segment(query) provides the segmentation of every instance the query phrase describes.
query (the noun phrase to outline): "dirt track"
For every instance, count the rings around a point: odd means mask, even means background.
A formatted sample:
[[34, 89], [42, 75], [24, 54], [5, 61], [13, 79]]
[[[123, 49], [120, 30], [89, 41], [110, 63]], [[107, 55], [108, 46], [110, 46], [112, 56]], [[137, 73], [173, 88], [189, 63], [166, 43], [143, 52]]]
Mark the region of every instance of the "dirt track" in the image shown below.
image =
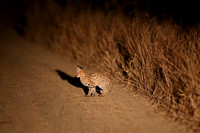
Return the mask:
[[181, 133], [185, 132], [175, 123], [165, 119], [153, 111], [152, 107], [143, 99], [129, 91], [117, 85], [115, 85], [112, 91], [104, 97], [84, 97], [84, 91], [80, 86], [77, 80], [73, 78], [75, 71], [76, 64], [64, 61], [55, 56], [51, 53], [34, 44], [30, 44], [19, 37], [11, 30], [3, 29], [0, 38], [0, 118], [0, 133], [29, 133], [33, 132], [38, 133], [50, 132], [59, 133], [109, 133], [107, 132], [116, 133], [135, 133]]

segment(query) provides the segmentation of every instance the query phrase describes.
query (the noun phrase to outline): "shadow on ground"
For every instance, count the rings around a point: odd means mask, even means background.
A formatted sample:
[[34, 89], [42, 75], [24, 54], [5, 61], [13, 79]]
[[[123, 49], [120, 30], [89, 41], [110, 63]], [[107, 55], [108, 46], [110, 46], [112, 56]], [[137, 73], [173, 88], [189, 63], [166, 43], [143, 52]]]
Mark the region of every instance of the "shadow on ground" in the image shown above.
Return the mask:
[[72, 85], [76, 87], [82, 88], [86, 96], [88, 93], [88, 87], [84, 86], [80, 81], [80, 79], [75, 77], [72, 77], [69, 75], [60, 70], [55, 70], [62, 80], [66, 80]]
[[[72, 77], [69, 75], [60, 70], [56, 70], [58, 69], [54, 70], [56, 71], [59, 76], [60, 76], [62, 80], [66, 80], [72, 85], [76, 87], [82, 88], [86, 96], [88, 93], [88, 87], [84, 86], [81, 82], [79, 78], [73, 77]], [[97, 86], [96, 87], [96, 92], [99, 94], [101, 94], [101, 90], [103, 90]]]

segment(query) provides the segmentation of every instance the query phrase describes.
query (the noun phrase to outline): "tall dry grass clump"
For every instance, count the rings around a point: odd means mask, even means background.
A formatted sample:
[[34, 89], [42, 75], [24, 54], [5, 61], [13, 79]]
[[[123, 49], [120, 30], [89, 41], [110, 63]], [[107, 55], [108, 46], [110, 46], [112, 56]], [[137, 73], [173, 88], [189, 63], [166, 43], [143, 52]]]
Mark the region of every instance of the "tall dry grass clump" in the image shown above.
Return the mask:
[[133, 19], [125, 17], [119, 12], [112, 12], [106, 13], [96, 9], [96, 11], [76, 9], [72, 7], [60, 7], [58, 4], [51, 1], [45, 4], [49, 5], [44, 8], [37, 2], [33, 8], [27, 12], [27, 16], [28, 26], [26, 30], [26, 37], [36, 42], [48, 47], [61, 55], [69, 57], [73, 60], [89, 67], [94, 67], [98, 71], [105, 71], [114, 78], [128, 85], [129, 88], [146, 96], [156, 105], [160, 111], [177, 120], [178, 120], [194, 131], [200, 131], [200, 33], [199, 35], [200, 26], [193, 27], [186, 30], [172, 21], [173, 20], [160, 21], [155, 17], [152, 18], [147, 15], [137, 16], [137, 12]]

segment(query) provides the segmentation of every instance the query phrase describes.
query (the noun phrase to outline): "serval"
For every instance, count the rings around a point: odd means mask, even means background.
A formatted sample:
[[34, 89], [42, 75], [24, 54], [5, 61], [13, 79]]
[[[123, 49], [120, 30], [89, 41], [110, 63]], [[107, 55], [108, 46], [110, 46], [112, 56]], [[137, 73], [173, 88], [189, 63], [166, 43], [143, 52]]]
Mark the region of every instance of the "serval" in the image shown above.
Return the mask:
[[104, 96], [110, 91], [111, 91], [112, 84], [110, 79], [106, 77], [101, 74], [97, 73], [87, 74], [81, 66], [77, 66], [77, 73], [76, 77], [80, 78], [81, 83], [85, 86], [88, 87], [89, 90], [87, 95], [86, 95], [87, 97], [94, 96], [95, 96], [96, 90], [97, 85], [100, 89], [100, 95], [98, 96]]

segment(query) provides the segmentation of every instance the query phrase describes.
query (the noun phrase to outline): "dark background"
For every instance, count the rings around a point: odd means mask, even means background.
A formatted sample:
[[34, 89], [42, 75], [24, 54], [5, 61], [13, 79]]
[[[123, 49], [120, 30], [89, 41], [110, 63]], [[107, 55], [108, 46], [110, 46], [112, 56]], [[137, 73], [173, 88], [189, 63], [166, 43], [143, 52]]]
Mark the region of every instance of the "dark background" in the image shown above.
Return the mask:
[[[179, 0], [129, 0], [53, 0], [56, 1], [63, 9], [64, 7], [73, 5], [74, 8], [78, 8], [82, 10], [88, 9], [93, 10], [101, 10], [105, 12], [113, 12], [121, 10], [120, 11], [126, 16], [127, 16], [133, 19], [136, 12], [140, 14], [148, 13], [148, 14], [152, 16], [156, 16], [161, 20], [170, 19], [168, 18], [173, 18], [174, 22], [176, 22], [179, 24], [184, 25], [188, 25], [192, 26], [198, 24], [200, 21], [200, 10], [199, 6], [198, 1], [192, 0], [183, 1]], [[22, 17], [26, 16], [25, 15], [25, 12], [27, 9], [32, 7], [32, 3], [35, 2], [39, 1], [39, 4], [40, 2], [42, 6], [48, 6], [44, 4], [44, 0], [28, 0], [30, 1], [24, 0], [1, 0], [0, 3], [0, 10], [1, 14], [5, 14], [9, 12], [11, 15], [13, 12], [13, 17], [17, 20], [26, 19]]]

